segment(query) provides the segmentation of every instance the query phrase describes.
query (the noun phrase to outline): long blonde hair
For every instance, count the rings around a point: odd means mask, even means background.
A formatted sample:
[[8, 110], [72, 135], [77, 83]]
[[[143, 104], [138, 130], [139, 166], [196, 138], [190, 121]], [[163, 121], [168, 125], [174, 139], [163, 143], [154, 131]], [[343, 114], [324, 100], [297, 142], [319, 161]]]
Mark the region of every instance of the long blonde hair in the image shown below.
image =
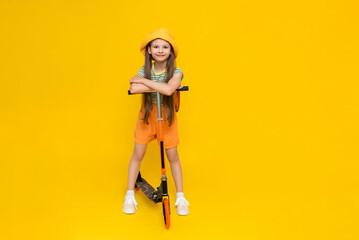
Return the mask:
[[[173, 122], [174, 118], [174, 113], [175, 109], [174, 102], [174, 93], [170, 96], [163, 95], [163, 102], [165, 109], [166, 116], [165, 118], [167, 121], [169, 126], [171, 126]], [[172, 45], [170, 43], [171, 47], [171, 53], [168, 58], [166, 64], [166, 69], [165, 82], [167, 83], [173, 76], [176, 69], [176, 63], [175, 59], [176, 57], [174, 53]], [[145, 124], [149, 124], [148, 119], [153, 107], [151, 93], [144, 93], [143, 95], [142, 104], [145, 111], [143, 120]], [[144, 72], [146, 79], [151, 79], [152, 59], [153, 61], [152, 55], [148, 51], [148, 47], [151, 46], [152, 40], [146, 47], [145, 57]]]

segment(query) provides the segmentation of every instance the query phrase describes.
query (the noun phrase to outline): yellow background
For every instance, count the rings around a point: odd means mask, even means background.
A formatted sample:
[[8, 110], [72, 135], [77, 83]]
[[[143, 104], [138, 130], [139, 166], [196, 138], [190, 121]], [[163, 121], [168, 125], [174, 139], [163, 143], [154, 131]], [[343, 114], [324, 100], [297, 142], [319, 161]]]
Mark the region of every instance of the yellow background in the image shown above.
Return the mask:
[[[358, 1], [322, 1], [316, 0], [294, 1], [188, 1], [0, 1], [0, 94], [1, 220], [0, 239], [199, 239], [358, 239], [359, 196], [358, 189], [359, 97], [358, 50], [359, 34]], [[129, 80], [143, 64], [144, 59], [139, 50], [140, 43], [147, 34], [160, 27], [168, 28], [174, 35], [179, 47], [178, 65], [184, 72], [183, 85], [190, 85], [190, 91], [182, 94], [179, 118], [180, 144], [178, 148], [183, 169], [185, 194], [191, 204], [189, 217], [179, 217], [172, 208], [171, 230], [166, 230], [163, 223], [161, 205], [149, 202], [141, 192], [136, 193], [139, 204], [137, 214], [129, 216], [122, 213], [122, 206], [126, 190], [128, 165], [134, 145], [133, 135], [141, 96], [128, 96]], [[149, 146], [141, 168], [145, 178], [156, 186], [160, 183], [159, 147], [153, 142]], [[175, 186], [170, 174], [169, 189], [172, 207], [175, 200]]]

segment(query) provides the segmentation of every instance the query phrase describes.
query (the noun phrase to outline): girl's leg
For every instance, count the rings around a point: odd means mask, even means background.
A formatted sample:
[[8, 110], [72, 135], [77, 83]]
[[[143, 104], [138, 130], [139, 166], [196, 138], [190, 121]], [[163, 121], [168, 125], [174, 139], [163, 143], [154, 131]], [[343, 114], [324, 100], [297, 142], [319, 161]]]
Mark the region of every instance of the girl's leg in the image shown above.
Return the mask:
[[189, 202], [185, 199], [183, 191], [182, 175], [182, 171], [180, 162], [177, 150], [177, 146], [173, 148], [169, 149], [166, 150], [166, 154], [171, 166], [171, 169], [172, 175], [174, 179], [177, 191], [176, 197], [176, 201], [175, 206], [178, 206], [177, 207], [176, 211], [178, 215], [183, 215], [181, 216], [188, 215], [189, 213], [189, 208], [188, 210]]
[[168, 159], [170, 163], [172, 175], [174, 179], [177, 192], [183, 192], [182, 172], [180, 161], [177, 149], [177, 147], [172, 147], [174, 148], [166, 149], [166, 154]]
[[135, 183], [140, 169], [140, 165], [144, 156], [146, 151], [147, 145], [145, 145], [139, 144], [135, 142], [135, 145], [132, 157], [129, 165], [128, 178], [128, 190], [134, 190]]

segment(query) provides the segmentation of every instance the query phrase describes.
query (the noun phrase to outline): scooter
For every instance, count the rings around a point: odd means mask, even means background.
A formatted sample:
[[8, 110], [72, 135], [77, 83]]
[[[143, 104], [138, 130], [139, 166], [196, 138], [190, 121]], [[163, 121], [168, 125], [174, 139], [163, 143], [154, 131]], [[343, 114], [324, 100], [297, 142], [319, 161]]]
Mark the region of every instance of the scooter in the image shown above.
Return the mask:
[[[164, 156], [163, 135], [163, 121], [161, 110], [160, 93], [155, 91], [151, 91], [157, 93], [157, 99], [158, 117], [157, 121], [159, 134], [158, 132], [158, 136], [157, 136], [160, 142], [161, 160], [161, 182], [160, 186], [156, 190], [142, 177], [140, 171], [137, 177], [135, 185], [136, 190], [141, 190], [146, 196], [150, 200], [156, 204], [157, 203], [162, 202], [164, 221], [166, 228], [169, 229], [170, 227], [170, 205], [168, 192], [166, 172]], [[189, 90], [188, 86], [184, 86], [181, 88], [175, 91], [187, 91]], [[128, 92], [129, 95], [133, 95], [129, 90]]]

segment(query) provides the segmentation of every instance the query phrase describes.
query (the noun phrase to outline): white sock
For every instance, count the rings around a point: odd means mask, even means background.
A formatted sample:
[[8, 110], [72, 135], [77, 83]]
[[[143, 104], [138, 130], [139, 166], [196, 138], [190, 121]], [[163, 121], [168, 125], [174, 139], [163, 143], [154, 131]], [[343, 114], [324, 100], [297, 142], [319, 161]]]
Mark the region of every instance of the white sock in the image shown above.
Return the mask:
[[176, 198], [183, 197], [184, 197], [184, 193], [182, 192], [177, 192], [176, 197]]
[[134, 197], [134, 190], [128, 190], [126, 194], [128, 196], [133, 195]]

